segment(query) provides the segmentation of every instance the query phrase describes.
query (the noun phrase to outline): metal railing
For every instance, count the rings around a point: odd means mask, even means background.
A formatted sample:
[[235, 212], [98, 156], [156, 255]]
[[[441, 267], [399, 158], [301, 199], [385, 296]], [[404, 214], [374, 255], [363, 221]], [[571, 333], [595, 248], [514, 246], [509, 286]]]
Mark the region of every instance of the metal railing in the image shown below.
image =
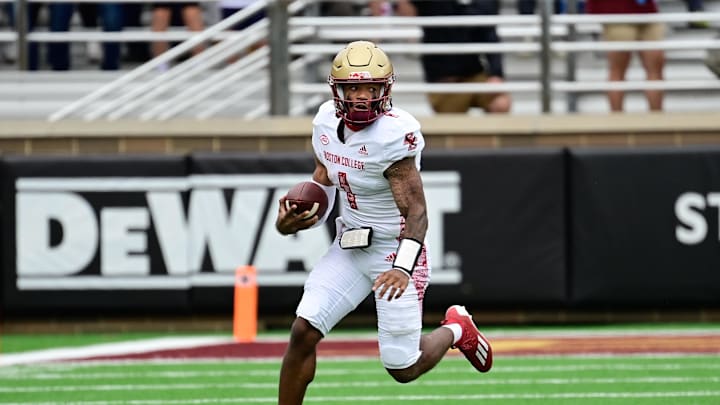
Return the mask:
[[[262, 20], [242, 31], [238, 32], [213, 46], [207, 50], [196, 55], [167, 71], [159, 74], [156, 78], [116, 98], [115, 101], [99, 108], [93, 108], [93, 103], [103, 97], [122, 88], [127, 84], [148, 73], [156, 72], [159, 67], [183, 55], [198, 45], [212, 39], [219, 33], [228, 29], [266, 7], [268, 0], [259, 0], [200, 33], [195, 34], [185, 41], [145, 63], [114, 81], [104, 86], [50, 115], [49, 120], [56, 121], [64, 118], [85, 108], [90, 110], [82, 117], [87, 120], [97, 119], [117, 108], [119, 113], [114, 113], [111, 118], [116, 119], [130, 109], [126, 107], [119, 107], [123, 102], [127, 103], [138, 95], [146, 94], [142, 99], [148, 98], [147, 94], [154, 95], [160, 93], [159, 89], [172, 88], [175, 83], [185, 83], [178, 78], [187, 78], [186, 74], [191, 72], [196, 73], [206, 70], [211, 66], [209, 62], [215, 63], [228, 56], [228, 53], [249, 45], [251, 40], [258, 40], [266, 35], [268, 20]], [[238, 60], [235, 64], [240, 68], [244, 66]], [[140, 103], [132, 103], [133, 107]]]
[[[675, 50], [695, 49], [699, 50], [720, 49], [720, 39], [671, 40], [636, 42], [608, 42], [596, 40], [566, 40], [565, 36], [577, 32], [596, 32], [601, 24], [619, 22], [647, 22], [686, 23], [692, 21], [720, 22], [720, 13], [706, 12], [627, 15], [550, 15], [547, 10], [541, 15], [460, 16], [432, 17], [319, 17], [297, 16], [311, 1], [261, 0], [200, 33], [182, 32], [155, 33], [151, 32], [66, 32], [60, 33], [34, 32], [27, 35], [27, 41], [107, 41], [173, 39], [185, 38], [184, 42], [82, 98], [67, 105], [50, 115], [49, 120], [56, 121], [76, 115], [86, 120], [123, 118], [134, 112], [142, 119], [167, 119], [190, 109], [193, 104], [210, 98], [231, 83], [251, 74], [267, 73], [243, 90], [250, 93], [265, 89], [270, 83], [277, 82], [275, 75], [287, 70], [295, 72], [325, 56], [336, 54], [341, 45], [332, 41], [344, 42], [352, 39], [371, 38], [381, 40], [383, 49], [391, 55], [408, 55], [493, 52], [502, 53], [537, 53], [544, 68], [538, 80], [486, 84], [405, 82], [397, 83], [394, 93], [471, 92], [537, 93], [542, 95], [544, 113], [549, 111], [549, 98], [555, 93], [601, 92], [611, 90], [637, 91], [644, 90], [719, 90], [720, 84], [717, 80], [675, 80], [653, 81], [637, 80], [621, 82], [597, 81], [576, 81], [573, 72], [568, 72], [565, 80], [553, 80], [548, 61], [552, 52], [567, 52], [571, 59], [575, 53], [654, 49]], [[291, 14], [286, 23], [288, 46], [281, 50], [297, 60], [288, 66], [276, 66], [271, 63], [271, 48], [263, 47], [224, 67], [215, 69], [220, 63], [259, 39], [274, 37], [268, 19], [259, 22], [242, 31], [227, 31], [234, 25], [260, 10], [282, 2]], [[518, 36], [529, 33], [540, 36], [536, 43], [517, 40], [502, 43], [428, 44], [420, 42], [421, 26], [459, 26], [495, 25], [500, 30], [516, 30]], [[295, 81], [286, 83], [285, 97], [310, 96], [312, 102], [328, 94], [327, 83], [321, 82]], [[164, 72], [158, 73], [157, 68], [182, 56], [199, 44], [218, 40], [213, 46]], [[236, 102], [243, 95], [238, 95], [212, 101], [215, 105], [201, 109], [193, 115], [199, 119], [209, 118], [226, 106]], [[264, 101], [245, 113], [248, 118], [264, 115], [273, 108]], [[201, 74], [207, 75], [195, 84], [187, 84]], [[348, 37], [344, 29], [349, 27], [355, 38]], [[155, 75], [148, 80], [137, 83], [147, 74]], [[289, 113], [303, 112], [301, 105]]]

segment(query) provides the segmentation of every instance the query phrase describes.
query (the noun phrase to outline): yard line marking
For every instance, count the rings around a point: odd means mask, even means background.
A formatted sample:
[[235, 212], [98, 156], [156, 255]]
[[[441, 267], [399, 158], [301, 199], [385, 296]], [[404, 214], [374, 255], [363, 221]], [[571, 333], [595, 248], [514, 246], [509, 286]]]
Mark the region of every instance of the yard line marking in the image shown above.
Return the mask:
[[[566, 379], [556, 378], [534, 379], [501, 379], [492, 380], [488, 379], [478, 380], [433, 380], [417, 381], [414, 385], [436, 387], [446, 386], [489, 385], [538, 385], [597, 384], [668, 384], [691, 383], [720, 383], [720, 377], [645, 377], [643, 378], [576, 378]], [[189, 390], [212, 389], [239, 389], [274, 390], [278, 387], [276, 381], [266, 383], [182, 383], [160, 384], [132, 384], [70, 385], [33, 387], [0, 387], [0, 393], [32, 393], [55, 392], [72, 392], [143, 391]], [[398, 384], [393, 381], [375, 382], [314, 382], [312, 386], [313, 390], [326, 389], [335, 389], [341, 387], [372, 388], [394, 387]]]
[[232, 338], [213, 336], [199, 336], [197, 337], [165, 337], [149, 339], [138, 341], [131, 341], [97, 344], [82, 347], [49, 349], [17, 353], [3, 354], [0, 358], [0, 366], [7, 366], [60, 360], [77, 359], [95, 356], [112, 355], [119, 355], [131, 353], [141, 353], [162, 350], [187, 348], [232, 342]]
[[[92, 350], [98, 350], [98, 346], [106, 346], [102, 350], [114, 351], [113, 345], [126, 345], [140, 352], [147, 350], [154, 351], [153, 347], [158, 344], [155, 339], [150, 339], [150, 350], [144, 343], [133, 346], [133, 342], [113, 343], [74, 348], [52, 349], [18, 353], [0, 354], [0, 375], [12, 368], [2, 366], [11, 365], [34, 365], [40, 367], [52, 367], [69, 369], [86, 367], [105, 366], [124, 366], [136, 364], [151, 365], [202, 364], [214, 364], [218, 363], [229, 364], [238, 363], [273, 364], [278, 362], [278, 357], [239, 358], [233, 357], [220, 358], [216, 357], [170, 358], [124, 359], [84, 360], [87, 355], [82, 351], [88, 348]], [[560, 354], [522, 355], [504, 354], [503, 358], [514, 359], [532, 358], [537, 360], [576, 359], [611, 359], [615, 358], [642, 359], [706, 358], [710, 356], [718, 356], [720, 353], [628, 353], [622, 354], [605, 353], [601, 354]], [[331, 356], [323, 357], [323, 363], [344, 362], [361, 362], [377, 358], [377, 356], [359, 355], [355, 356]], [[197, 337], [193, 338], [172, 338], [179, 345], [195, 345], [199, 342], [191, 339], [219, 339], [223, 341], [228, 339], [223, 337]], [[71, 353], [71, 357], [65, 358], [61, 351], [67, 351]], [[448, 357], [448, 361], [454, 357], [462, 358], [451, 353]], [[159, 344], [170, 344], [165, 349], [172, 348], [172, 342]], [[54, 361], [63, 361], [55, 364]]]
[[[480, 400], [503, 399], [574, 399], [597, 398], [675, 398], [680, 397], [684, 398], [691, 397], [720, 397], [720, 391], [680, 391], [676, 392], [616, 392], [612, 393], [608, 392], [568, 393], [548, 394], [530, 393], [526, 394], [522, 393], [518, 394], [487, 394], [465, 395], [423, 395], [401, 396], [374, 396], [352, 397], [342, 397], [343, 402], [402, 400], [400, 401], [437, 401], [460, 400]], [[308, 397], [307, 401], [311, 403], [316, 402], [339, 401], [340, 397]]]
[[[0, 357], [0, 366], [26, 364], [62, 360], [69, 360], [96, 357], [129, 355], [164, 350], [179, 350], [199, 347], [233, 343], [232, 337], [216, 336], [187, 336], [185, 337], [168, 337], [113, 343], [97, 344], [84, 347], [60, 348], [19, 353], [6, 354]], [[554, 339], [597, 338], [612, 338], [627, 337], [635, 340], [642, 335], [652, 338], [673, 337], [683, 338], [713, 339], [714, 345], [708, 346], [707, 351], [714, 354], [717, 349], [717, 343], [720, 338], [720, 330], [711, 328], [679, 329], [675, 330], [671, 328], [661, 330], [624, 330], [560, 331], [527, 331], [510, 333], [506, 330], [500, 330], [487, 334], [496, 340], [497, 351], [506, 347], [510, 356], [518, 355], [523, 356], [522, 351], [515, 353], [509, 349], [519, 344], [540, 344], [532, 339], [543, 338], [543, 344]], [[329, 342], [347, 340], [358, 342], [375, 342], [373, 338], [364, 333], [361, 339], [352, 339], [352, 335], [338, 333], [325, 339]], [[285, 343], [288, 338], [270, 336], [258, 338], [258, 343]], [[629, 353], [603, 353], [598, 356], [625, 355]], [[280, 358], [280, 354], [267, 357], [274, 359]], [[541, 352], [536, 356], [545, 356]], [[667, 348], [657, 350], [667, 350]]]
[[549, 338], [596, 337], [622, 337], [629, 336], [633, 337], [638, 336], [662, 337], [667, 336], [688, 336], [699, 335], [720, 336], [720, 328], [693, 328], [681, 329], [666, 328], [659, 330], [648, 329], [622, 330], [586, 330], [588, 331], [576, 330], [561, 331], [555, 330], [534, 330], [520, 331], [509, 329], [489, 329], [486, 335], [495, 338], [514, 338], [537, 337]]
[[[60, 379], [83, 379], [128, 378], [144, 376], [153, 377], [179, 378], [241, 376], [277, 376], [279, 372], [278, 368], [262, 370], [212, 371], [156, 371], [134, 372], [96, 372], [92, 370], [68, 376], [67, 372], [77, 369], [87, 369], [89, 365], [83, 363], [81, 367], [75, 368], [62, 365], [48, 365], [8, 369], [0, 370], [0, 376], [4, 379], [41, 379], [45, 380]], [[560, 365], [532, 366], [503, 366], [494, 368], [489, 378], [497, 374], [528, 373], [573, 372], [611, 370], [634, 371], [672, 371], [695, 370], [720, 370], [720, 363], [707, 364], [701, 363], [671, 364], [657, 364], [651, 365], [641, 364], [613, 363], [611, 364]], [[350, 368], [322, 368], [317, 370], [316, 376], [370, 375], [382, 372], [381, 368], [375, 367], [366, 369]], [[442, 366], [441, 372], [447, 374], [460, 374], [468, 372], [469, 367], [454, 367]], [[57, 371], [56, 375], [50, 371]]]
[[[585, 399], [592, 398], [596, 399], [613, 398], [629, 399], [633, 398], [681, 398], [720, 397], [720, 391], [704, 391], [644, 392], [602, 392], [543, 394], [535, 393], [456, 395], [423, 395], [359, 396], [355, 397], [343, 396], [308, 396], [305, 401], [307, 404], [327, 402], [346, 403], [389, 401], [421, 401], [425, 402], [432, 401], [446, 402], [451, 401], [469, 401], [503, 399], [507, 400], [514, 399]], [[193, 405], [225, 403], [235, 404], [240, 403], [270, 403], [277, 402], [276, 396], [268, 397], [207, 398], [199, 399], [173, 400], [122, 400], [100, 401], [86, 401], [66, 402], [65, 405], [179, 405], [184, 404]], [[40, 402], [31, 405], [57, 405], [52, 402]], [[3, 405], [28, 405], [27, 401], [20, 403], [6, 403]]]

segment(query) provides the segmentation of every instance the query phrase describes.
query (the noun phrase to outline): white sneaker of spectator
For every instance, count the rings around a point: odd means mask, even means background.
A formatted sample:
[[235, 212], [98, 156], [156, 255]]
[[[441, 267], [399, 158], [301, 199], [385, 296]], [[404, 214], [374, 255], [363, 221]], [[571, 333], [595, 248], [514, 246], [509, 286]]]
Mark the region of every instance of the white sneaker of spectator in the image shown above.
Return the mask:
[[87, 42], [86, 47], [86, 51], [89, 62], [94, 63], [98, 63], [102, 59], [103, 53], [102, 48], [99, 42]]

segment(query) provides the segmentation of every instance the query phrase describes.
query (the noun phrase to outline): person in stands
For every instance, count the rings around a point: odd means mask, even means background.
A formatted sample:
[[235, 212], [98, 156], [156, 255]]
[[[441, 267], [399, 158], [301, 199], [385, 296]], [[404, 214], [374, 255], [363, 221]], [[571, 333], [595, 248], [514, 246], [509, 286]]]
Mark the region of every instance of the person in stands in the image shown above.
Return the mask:
[[[613, 23], [603, 24], [603, 39], [607, 41], [656, 41], [664, 38], [665, 27], [662, 23], [654, 22], [643, 22], [639, 23]], [[591, 14], [629, 14], [658, 13], [659, 9], [655, 0], [616, 0], [612, 1], [602, 0], [586, 0], [586, 13]], [[665, 61], [664, 51], [660, 48], [638, 51], [647, 80], [663, 81], [663, 73]], [[607, 51], [608, 81], [624, 81], [632, 56], [632, 51]], [[659, 90], [647, 90], [645, 93], [650, 111], [661, 111], [663, 107], [663, 92]], [[611, 90], [608, 94], [610, 110], [614, 112], [622, 112], [624, 105], [624, 92]]]
[[[421, 58], [422, 66], [426, 81], [432, 83], [504, 83], [504, 72], [502, 55], [498, 53], [472, 54], [465, 53], [456, 54], [423, 54]], [[488, 93], [431, 93], [427, 96], [435, 113], [465, 113], [474, 107], [480, 108], [487, 113], [506, 113], [510, 111], [512, 103], [510, 94], [504, 92]], [[418, 16], [486, 15], [497, 15], [499, 11], [499, 0], [489, 0], [450, 1], [442, 0], [418, 0], [412, 2]], [[423, 43], [500, 43], [495, 26], [424, 26], [423, 31]]]

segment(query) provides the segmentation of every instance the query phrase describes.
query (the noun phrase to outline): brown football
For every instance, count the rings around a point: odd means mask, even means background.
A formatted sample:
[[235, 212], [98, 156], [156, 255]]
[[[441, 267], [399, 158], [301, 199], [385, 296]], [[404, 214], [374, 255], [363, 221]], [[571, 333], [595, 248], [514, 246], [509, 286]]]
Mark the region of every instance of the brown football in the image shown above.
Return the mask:
[[322, 218], [328, 206], [327, 196], [324, 190], [318, 185], [312, 182], [308, 181], [299, 183], [294, 186], [287, 192], [285, 204], [286, 209], [290, 209], [291, 205], [296, 204], [297, 208], [296, 212], [299, 214], [309, 210], [309, 214], [303, 219], [309, 219], [316, 215]]

